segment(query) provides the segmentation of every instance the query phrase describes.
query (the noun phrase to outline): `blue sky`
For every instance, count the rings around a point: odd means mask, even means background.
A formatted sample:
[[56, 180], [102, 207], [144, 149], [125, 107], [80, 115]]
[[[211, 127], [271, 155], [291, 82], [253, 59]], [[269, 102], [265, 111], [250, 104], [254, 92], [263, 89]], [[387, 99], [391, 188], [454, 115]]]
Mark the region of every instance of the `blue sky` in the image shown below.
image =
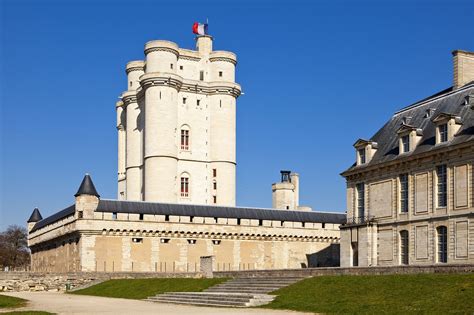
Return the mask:
[[11, 224], [24, 224], [34, 207], [38, 205], [44, 217], [70, 205], [85, 172], [91, 173], [99, 193], [106, 198], [116, 198], [117, 151], [114, 106], [118, 95], [126, 88], [125, 65], [128, 60], [142, 59], [144, 43], [154, 39], [168, 39], [185, 48], [194, 48], [194, 37], [191, 31], [192, 22], [209, 19], [209, 31], [214, 37], [214, 49], [234, 51], [238, 56], [237, 79], [245, 93], [237, 102], [237, 203], [241, 206], [271, 207], [271, 184], [279, 180], [279, 169], [290, 169], [301, 174], [301, 203], [318, 210], [345, 211], [345, 181], [339, 174], [354, 162], [354, 151], [352, 145], [358, 137], [370, 138], [394, 111], [451, 85], [452, 81], [452, 49], [474, 50], [474, 2], [470, 1], [217, 1], [4, 1], [1, 5], [0, 80], [0, 131], [1, 135], [0, 202], [0, 230]]

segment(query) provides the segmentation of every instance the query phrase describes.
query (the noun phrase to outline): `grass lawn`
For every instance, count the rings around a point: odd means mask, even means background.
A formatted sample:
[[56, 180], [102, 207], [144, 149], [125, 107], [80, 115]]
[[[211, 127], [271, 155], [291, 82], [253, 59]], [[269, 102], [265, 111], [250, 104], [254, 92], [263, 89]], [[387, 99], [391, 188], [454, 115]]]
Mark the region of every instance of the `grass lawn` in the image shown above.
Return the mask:
[[71, 294], [76, 294], [133, 299], [143, 299], [157, 294], [169, 292], [199, 292], [211, 286], [227, 281], [228, 279], [221, 278], [205, 279], [179, 278], [160, 278], [156, 279], [123, 279], [111, 280], [83, 289], [71, 292]]
[[323, 276], [306, 279], [288, 287], [273, 292], [277, 297], [273, 302], [262, 307], [277, 309], [284, 309], [320, 313], [363, 313], [378, 314], [382, 313], [397, 314], [415, 313], [436, 314], [457, 313], [474, 314], [474, 274], [419, 274], [413, 275], [354, 276]]
[[19, 298], [2, 295], [0, 295], [0, 309], [4, 308], [8, 308], [21, 307], [26, 305], [27, 301], [28, 300], [26, 300]]

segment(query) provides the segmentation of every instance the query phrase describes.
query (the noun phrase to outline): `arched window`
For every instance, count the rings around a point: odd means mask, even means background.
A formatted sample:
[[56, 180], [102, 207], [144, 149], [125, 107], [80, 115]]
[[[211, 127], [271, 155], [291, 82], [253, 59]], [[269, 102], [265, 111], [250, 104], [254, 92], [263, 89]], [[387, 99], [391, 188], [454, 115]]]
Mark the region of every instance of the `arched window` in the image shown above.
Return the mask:
[[437, 255], [439, 264], [440, 263], [447, 263], [447, 227], [445, 226], [439, 226], [437, 229], [437, 240], [438, 253]]
[[189, 148], [190, 140], [189, 142], [190, 136], [190, 131], [188, 126], [186, 125], [185, 125], [181, 127], [181, 150], [189, 150]]
[[404, 265], [408, 265], [409, 263], [409, 234], [407, 230], [402, 230], [404, 231], [400, 231], [400, 263]]
[[187, 173], [183, 173], [181, 176], [180, 183], [180, 191], [181, 197], [189, 197], [190, 190], [189, 187], [189, 176]]

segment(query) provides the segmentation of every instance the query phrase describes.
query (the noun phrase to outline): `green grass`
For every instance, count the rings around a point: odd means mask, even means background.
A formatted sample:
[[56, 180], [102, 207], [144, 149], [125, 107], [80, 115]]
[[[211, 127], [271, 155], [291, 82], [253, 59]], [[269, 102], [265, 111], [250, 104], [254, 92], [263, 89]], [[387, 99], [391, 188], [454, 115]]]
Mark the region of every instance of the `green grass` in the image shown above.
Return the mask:
[[474, 274], [419, 274], [415, 275], [352, 276], [323, 276], [306, 279], [288, 287], [276, 291], [272, 293], [278, 295], [273, 302], [262, 307], [277, 309], [285, 309], [318, 313], [349, 314], [405, 314], [409, 313], [428, 314], [474, 314]]
[[26, 305], [27, 301], [28, 300], [26, 300], [19, 298], [2, 295], [0, 295], [0, 309], [4, 308], [8, 308], [21, 307]]
[[76, 294], [109, 297], [135, 299], [142, 299], [162, 293], [171, 292], [199, 292], [209, 287], [223, 282], [227, 280], [222, 278], [204, 279], [180, 278], [160, 278], [158, 279], [123, 279], [111, 280], [83, 289], [71, 292], [71, 294]]

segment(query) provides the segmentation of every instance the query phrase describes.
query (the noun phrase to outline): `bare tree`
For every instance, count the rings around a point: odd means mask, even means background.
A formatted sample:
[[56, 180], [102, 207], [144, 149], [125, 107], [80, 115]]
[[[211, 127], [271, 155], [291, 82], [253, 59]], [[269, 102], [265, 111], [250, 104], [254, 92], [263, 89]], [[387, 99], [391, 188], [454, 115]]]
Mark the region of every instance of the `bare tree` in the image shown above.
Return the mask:
[[0, 266], [4, 268], [9, 266], [9, 269], [22, 269], [27, 268], [30, 262], [30, 253], [27, 244], [27, 236], [28, 234], [26, 228], [21, 226], [16, 225], [12, 225], [7, 228], [7, 230], [0, 233]]

